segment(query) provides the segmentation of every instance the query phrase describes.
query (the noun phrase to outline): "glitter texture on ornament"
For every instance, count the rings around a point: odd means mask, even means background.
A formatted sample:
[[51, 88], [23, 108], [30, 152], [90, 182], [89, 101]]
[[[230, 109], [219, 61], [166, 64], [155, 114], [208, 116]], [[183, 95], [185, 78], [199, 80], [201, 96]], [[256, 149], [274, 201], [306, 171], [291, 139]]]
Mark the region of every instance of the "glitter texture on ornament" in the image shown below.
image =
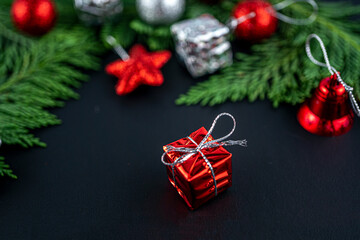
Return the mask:
[[229, 28], [210, 15], [206, 14], [196, 18], [179, 22], [171, 26], [171, 30], [176, 46], [176, 51], [181, 60], [185, 65], [188, 70], [193, 77], [199, 77], [208, 74], [210, 74], [224, 67], [231, 65], [233, 61], [232, 51], [230, 43], [228, 40], [228, 36], [230, 32]]

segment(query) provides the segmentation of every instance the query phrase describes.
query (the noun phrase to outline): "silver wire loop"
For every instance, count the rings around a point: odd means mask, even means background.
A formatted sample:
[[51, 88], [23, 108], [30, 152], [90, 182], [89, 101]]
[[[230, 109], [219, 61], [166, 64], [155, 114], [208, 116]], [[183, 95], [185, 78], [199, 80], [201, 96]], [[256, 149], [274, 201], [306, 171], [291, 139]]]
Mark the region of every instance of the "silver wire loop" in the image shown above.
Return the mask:
[[[297, 25], [305, 25], [310, 24], [316, 20], [319, 8], [318, 7], [317, 3], [313, 0], [285, 0], [285, 1], [278, 3], [272, 6], [276, 11], [277, 9], [275, 17], [287, 23]], [[295, 19], [287, 16], [279, 12], [278, 11], [283, 9], [297, 2], [302, 2], [310, 4], [313, 8], [313, 12], [308, 18], [304, 19]]]
[[120, 57], [123, 61], [130, 59], [130, 57], [124, 48], [118, 43], [114, 37], [109, 35], [106, 38], [107, 43], [112, 46], [114, 50]]
[[[217, 196], [217, 184], [213, 167], [205, 155], [202, 151], [204, 149], [212, 148], [220, 146], [226, 146], [239, 145], [245, 147], [247, 146], [247, 140], [233, 140], [223, 141], [232, 135], [236, 127], [236, 120], [231, 114], [227, 113], [221, 113], [216, 117], [211, 126], [208, 132], [198, 145], [190, 136], [186, 137], [198, 147], [194, 148], [175, 147], [168, 145], [166, 151], [161, 155], [161, 160], [164, 165], [171, 166], [172, 170], [173, 180], [175, 186], [176, 186], [175, 173], [175, 166], [181, 164], [191, 158], [190, 157], [198, 152], [202, 155], [203, 158], [210, 170], [213, 178], [215, 191], [215, 196]], [[205, 143], [213, 131], [218, 120], [221, 116], [229, 116], [233, 121], [233, 127], [231, 131], [226, 135], [220, 138]], [[165, 162], [165, 157], [168, 152], [180, 152], [185, 153], [177, 159], [172, 163]]]
[[[312, 35], [309, 35], [306, 41], [306, 47], [305, 47], [307, 55], [312, 62], [317, 65], [322, 67], [326, 67], [328, 70], [332, 75], [336, 74], [338, 82], [343, 85], [346, 91], [348, 92], [350, 101], [353, 109], [355, 113], [359, 118], [360, 116], [360, 109], [358, 104], [352, 92], [354, 88], [350, 86], [345, 83], [341, 77], [338, 71], [332, 66], [331, 66], [325, 46], [323, 42], [319, 36], [315, 34], [310, 34]], [[310, 42], [312, 39], [316, 39], [320, 45], [321, 49], [322, 50], [325, 62], [321, 62], [314, 58], [312, 54], [311, 49]]]

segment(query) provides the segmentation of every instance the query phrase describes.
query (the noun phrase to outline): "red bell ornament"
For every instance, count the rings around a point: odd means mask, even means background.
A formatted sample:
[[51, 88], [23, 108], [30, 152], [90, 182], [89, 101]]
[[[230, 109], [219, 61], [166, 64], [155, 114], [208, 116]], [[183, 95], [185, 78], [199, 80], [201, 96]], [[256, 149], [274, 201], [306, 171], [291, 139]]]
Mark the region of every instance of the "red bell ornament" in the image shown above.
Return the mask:
[[344, 87], [338, 82], [336, 74], [322, 80], [311, 99], [310, 99], [301, 106], [297, 116], [299, 122], [304, 129], [314, 134], [325, 136], [337, 136], [345, 133], [349, 131], [353, 125], [354, 114], [349, 102], [349, 96]]
[[[300, 108], [297, 117], [300, 124], [304, 129], [314, 134], [324, 136], [337, 136], [347, 133], [353, 125], [354, 119], [354, 112], [360, 117], [360, 109], [352, 93], [352, 88], [346, 84], [345, 84], [340, 75], [335, 68], [330, 65], [324, 44], [318, 36], [314, 34], [309, 36], [306, 45], [306, 51], [311, 61], [320, 66], [327, 67], [332, 75], [332, 76], [322, 80], [313, 95], [311, 99], [307, 100]], [[325, 63], [319, 62], [312, 56], [310, 48], [310, 40], [314, 38], [319, 41], [321, 47], [325, 58]]]
[[[232, 18], [229, 23], [230, 28], [235, 30], [235, 35], [240, 39], [252, 42], [258, 42], [271, 36], [276, 31], [278, 19], [289, 24], [304, 25], [312, 23], [316, 18], [318, 10], [318, 6], [314, 0], [286, 0], [277, 4], [273, 5], [264, 0], [246, 0], [237, 4], [233, 10]], [[314, 10], [311, 16], [306, 19], [296, 19], [283, 15], [279, 11], [296, 2], [306, 2], [312, 6]]]

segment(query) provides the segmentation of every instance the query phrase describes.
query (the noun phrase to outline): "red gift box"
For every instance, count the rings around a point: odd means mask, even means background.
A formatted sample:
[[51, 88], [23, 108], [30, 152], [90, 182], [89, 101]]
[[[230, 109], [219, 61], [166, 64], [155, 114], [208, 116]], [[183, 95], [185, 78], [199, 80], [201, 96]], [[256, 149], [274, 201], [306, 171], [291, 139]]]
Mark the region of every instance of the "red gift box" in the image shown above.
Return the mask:
[[234, 127], [231, 133], [218, 140], [222, 140], [230, 136], [235, 128], [235, 119], [229, 114], [224, 113], [218, 116], [214, 122], [209, 132], [203, 127], [193, 133], [188, 137], [178, 140], [163, 147], [165, 152], [162, 158], [163, 163], [166, 165], [168, 177], [171, 183], [176, 189], [191, 210], [193, 210], [214, 197], [219, 193], [224, 191], [232, 185], [232, 155], [222, 146], [227, 145], [246, 145], [246, 140], [238, 141], [233, 141], [219, 142], [210, 135], [215, 125], [217, 119], [223, 115], [227, 115], [233, 118], [234, 122]]

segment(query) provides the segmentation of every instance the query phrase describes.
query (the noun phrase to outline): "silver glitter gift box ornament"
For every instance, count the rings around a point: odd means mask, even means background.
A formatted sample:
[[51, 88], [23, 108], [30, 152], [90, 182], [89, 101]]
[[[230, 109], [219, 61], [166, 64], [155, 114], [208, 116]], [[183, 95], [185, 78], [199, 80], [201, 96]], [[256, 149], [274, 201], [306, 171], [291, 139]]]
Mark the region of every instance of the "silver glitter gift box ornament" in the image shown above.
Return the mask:
[[231, 65], [233, 61], [232, 51], [230, 42], [227, 40], [231, 30], [225, 25], [221, 23], [211, 15], [206, 14], [196, 18], [179, 22], [171, 26], [171, 31], [175, 42], [177, 54], [184, 63], [190, 74], [194, 77], [199, 77], [208, 74], [210, 74], [224, 67]]
[[78, 13], [79, 17], [85, 24], [92, 25], [97, 25], [102, 24], [108, 21], [112, 20], [121, 14], [123, 10], [123, 4], [122, 0], [74, 0], [74, 6]]

